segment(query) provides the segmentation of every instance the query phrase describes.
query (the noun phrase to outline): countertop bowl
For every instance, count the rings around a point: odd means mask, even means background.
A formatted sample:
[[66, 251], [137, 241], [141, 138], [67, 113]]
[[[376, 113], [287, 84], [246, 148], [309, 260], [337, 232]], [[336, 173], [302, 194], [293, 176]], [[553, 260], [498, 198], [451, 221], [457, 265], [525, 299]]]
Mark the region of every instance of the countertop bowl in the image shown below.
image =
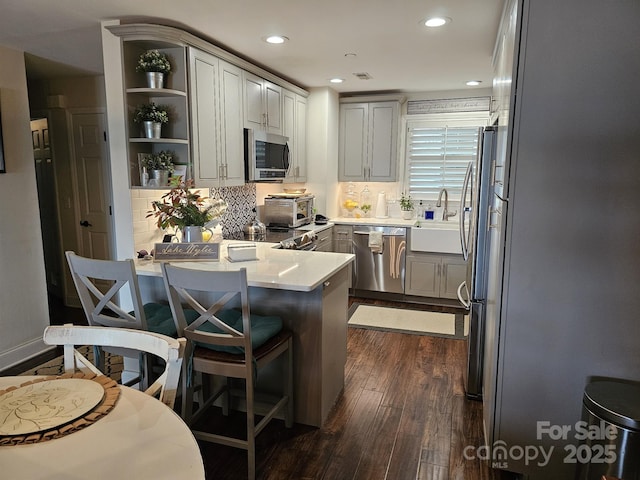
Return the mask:
[[292, 194], [303, 194], [306, 192], [306, 188], [283, 188], [283, 190], [285, 193]]

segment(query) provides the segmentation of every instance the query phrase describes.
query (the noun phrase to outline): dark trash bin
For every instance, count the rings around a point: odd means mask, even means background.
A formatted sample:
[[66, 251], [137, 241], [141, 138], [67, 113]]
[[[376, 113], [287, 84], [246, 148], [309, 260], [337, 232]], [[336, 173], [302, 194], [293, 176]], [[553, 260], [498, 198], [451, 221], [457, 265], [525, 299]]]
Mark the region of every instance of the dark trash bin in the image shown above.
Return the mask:
[[640, 480], [640, 385], [614, 381], [596, 381], [586, 386], [584, 392], [581, 431], [581, 444], [576, 447], [577, 480], [601, 480], [603, 476], [627, 480]]

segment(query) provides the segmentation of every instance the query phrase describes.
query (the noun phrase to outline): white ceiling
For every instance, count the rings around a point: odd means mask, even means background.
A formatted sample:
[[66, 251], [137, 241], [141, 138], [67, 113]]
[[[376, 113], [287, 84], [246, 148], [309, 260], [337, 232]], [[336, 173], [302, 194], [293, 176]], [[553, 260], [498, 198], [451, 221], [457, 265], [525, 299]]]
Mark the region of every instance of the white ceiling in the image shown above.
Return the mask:
[[[27, 65], [30, 76], [56, 76], [81, 73], [98, 74], [102, 72], [99, 22], [103, 20], [143, 21], [181, 27], [276, 73], [305, 88], [329, 86], [329, 79], [336, 76], [346, 79], [342, 85], [330, 85], [339, 92], [421, 92], [465, 89], [466, 80], [482, 80], [481, 88], [491, 87], [492, 78], [491, 57], [504, 0], [146, 0], [0, 0], [0, 44], [29, 52]], [[428, 29], [419, 21], [434, 15], [451, 17], [452, 23], [438, 29]], [[277, 46], [266, 44], [261, 38], [271, 34], [282, 34], [290, 39], [286, 44]], [[373, 79], [359, 81], [353, 73], [367, 72]], [[346, 53], [356, 53], [356, 58], [345, 57]]]

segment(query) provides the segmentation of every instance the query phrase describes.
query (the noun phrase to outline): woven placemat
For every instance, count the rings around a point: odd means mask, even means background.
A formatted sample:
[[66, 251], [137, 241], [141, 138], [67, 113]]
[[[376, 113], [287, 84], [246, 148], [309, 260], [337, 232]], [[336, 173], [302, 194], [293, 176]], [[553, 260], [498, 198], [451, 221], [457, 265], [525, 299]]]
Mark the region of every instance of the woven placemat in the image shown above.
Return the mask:
[[103, 398], [93, 409], [86, 413], [81, 417], [64, 424], [51, 429], [28, 434], [12, 435], [0, 435], [0, 447], [5, 446], [36, 443], [59, 438], [85, 428], [94, 423], [107, 414], [113, 409], [119, 399], [120, 391], [119, 385], [113, 380], [105, 376], [98, 376], [94, 374], [76, 373], [67, 373], [62, 375], [42, 377], [34, 380], [28, 381], [16, 386], [12, 386], [4, 390], [0, 390], [0, 395], [25, 386], [50, 380], [72, 378], [90, 380], [96, 382], [102, 386], [105, 392]]

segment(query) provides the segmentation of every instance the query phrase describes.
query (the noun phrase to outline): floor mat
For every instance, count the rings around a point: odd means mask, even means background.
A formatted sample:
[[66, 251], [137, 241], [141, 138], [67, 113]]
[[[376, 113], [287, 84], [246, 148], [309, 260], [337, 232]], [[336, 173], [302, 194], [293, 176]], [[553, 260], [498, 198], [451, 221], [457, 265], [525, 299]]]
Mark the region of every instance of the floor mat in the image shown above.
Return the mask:
[[368, 328], [381, 330], [424, 335], [430, 335], [451, 338], [464, 338], [467, 333], [466, 316], [459, 314], [454, 314], [404, 309], [360, 304], [353, 304], [348, 326], [358, 328]]

